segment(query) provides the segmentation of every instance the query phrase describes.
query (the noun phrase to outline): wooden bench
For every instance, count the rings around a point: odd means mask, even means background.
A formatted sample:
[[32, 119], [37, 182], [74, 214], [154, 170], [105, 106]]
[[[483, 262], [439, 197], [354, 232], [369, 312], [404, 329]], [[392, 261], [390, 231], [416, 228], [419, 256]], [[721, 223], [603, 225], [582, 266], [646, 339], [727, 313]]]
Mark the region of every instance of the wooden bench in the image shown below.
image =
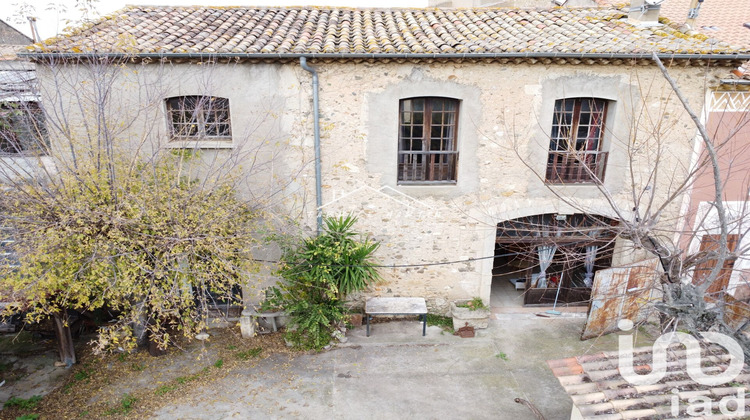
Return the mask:
[[365, 306], [367, 336], [370, 337], [370, 321], [372, 316], [383, 315], [397, 316], [402, 315], [418, 315], [423, 324], [423, 328], [422, 335], [425, 336], [426, 332], [426, 320], [427, 310], [426, 303], [424, 298], [392, 297], [375, 297], [367, 299]]

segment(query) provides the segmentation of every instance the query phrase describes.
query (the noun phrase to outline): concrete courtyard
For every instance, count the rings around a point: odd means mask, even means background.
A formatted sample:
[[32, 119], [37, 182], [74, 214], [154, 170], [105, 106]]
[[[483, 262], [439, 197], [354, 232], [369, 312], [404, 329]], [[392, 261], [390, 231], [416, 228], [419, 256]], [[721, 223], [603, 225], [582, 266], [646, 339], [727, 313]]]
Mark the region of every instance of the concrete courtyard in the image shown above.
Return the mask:
[[240, 371], [226, 378], [214, 382], [189, 398], [190, 404], [179, 399], [154, 414], [159, 418], [211, 419], [264, 419], [287, 418], [324, 419], [442, 419], [448, 416], [469, 419], [537, 419], [528, 407], [514, 402], [514, 398], [522, 398], [534, 404], [548, 420], [569, 418], [572, 403], [546, 364], [546, 360], [616, 349], [617, 337], [612, 335], [584, 342], [578, 340], [584, 321], [583, 314], [567, 314], [547, 318], [524, 314], [494, 314], [488, 329], [479, 331], [476, 337], [463, 339], [444, 332], [438, 327], [427, 327], [427, 336], [421, 337], [421, 326], [417, 320], [372, 324], [371, 336], [366, 338], [364, 325], [348, 332], [348, 342], [326, 352], [293, 356], [277, 354], [260, 362], [257, 366]]

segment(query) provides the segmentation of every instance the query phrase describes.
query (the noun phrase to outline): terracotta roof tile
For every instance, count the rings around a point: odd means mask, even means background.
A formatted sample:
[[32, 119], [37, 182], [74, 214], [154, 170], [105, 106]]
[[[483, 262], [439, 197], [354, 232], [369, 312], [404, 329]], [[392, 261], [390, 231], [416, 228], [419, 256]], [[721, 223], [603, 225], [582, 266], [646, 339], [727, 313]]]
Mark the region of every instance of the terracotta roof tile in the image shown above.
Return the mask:
[[[673, 345], [668, 352], [667, 371], [664, 378], [652, 385], [631, 385], [618, 373], [618, 352], [605, 352], [558, 360], [552, 360], [547, 362], [572, 400], [584, 419], [611, 419], [654, 418], [661, 415], [671, 418], [673, 398], [676, 394], [680, 402], [680, 414], [686, 417], [685, 410], [690, 399], [699, 396], [710, 398], [715, 407], [721, 398], [731, 395], [736, 397], [738, 390], [745, 392], [750, 388], [750, 370], [746, 364], [741, 372], [728, 384], [713, 387], [701, 385], [690, 378], [686, 371], [685, 350]], [[704, 347], [701, 360], [701, 369], [705, 374], [712, 375], [725, 370], [729, 364], [729, 358], [725, 350], [718, 346]], [[652, 360], [651, 347], [634, 348], [634, 363], [646, 366]], [[576, 372], [575, 366], [580, 366], [583, 370], [580, 374]]]
[[614, 8], [568, 9], [559, 8], [532, 10], [487, 8], [446, 10], [440, 9], [353, 9], [347, 8], [169, 7], [131, 6], [58, 38], [53, 38], [35, 46], [35, 51], [54, 52], [212, 53], [295, 54], [335, 54], [366, 53], [376, 55], [418, 53], [442, 54], [513, 53], [533, 52], [554, 53], [645, 53], [653, 51], [664, 53], [725, 53], [738, 52], [726, 44], [707, 40], [702, 35], [688, 35], [670, 26], [652, 28], [636, 27], [628, 22], [624, 13]]
[[[719, 39], [728, 43], [746, 48], [750, 47], [750, 29], [742, 25], [750, 22], [750, 1], [742, 0], [711, 0], [702, 2], [694, 27], [695, 30], [713, 38]], [[691, 0], [668, 0], [663, 3], [660, 10], [661, 15], [679, 24], [684, 24], [687, 18]]]

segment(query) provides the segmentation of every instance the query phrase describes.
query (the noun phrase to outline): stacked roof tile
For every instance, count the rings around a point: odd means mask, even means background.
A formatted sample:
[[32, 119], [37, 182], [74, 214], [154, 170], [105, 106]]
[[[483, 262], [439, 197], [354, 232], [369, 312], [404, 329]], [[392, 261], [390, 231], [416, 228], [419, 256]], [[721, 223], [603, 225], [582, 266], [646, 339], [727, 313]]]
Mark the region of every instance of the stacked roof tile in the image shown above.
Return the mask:
[[[665, 376], [655, 384], [633, 385], [620, 374], [618, 352], [605, 352], [549, 361], [548, 364], [579, 411], [583, 419], [610, 420], [628, 419], [683, 418], [723, 419], [732, 417], [709, 412], [699, 417], [691, 417], [685, 412], [695, 400], [689, 400], [694, 397], [707, 398], [711, 403], [712, 408], [718, 408], [721, 400], [738, 394], [738, 390], [743, 395], [750, 390], [750, 371], [747, 366], [730, 382], [715, 386], [699, 385], [686, 371], [686, 349], [674, 343], [668, 352]], [[731, 357], [723, 348], [716, 346], [704, 347], [700, 370], [707, 375], [716, 375], [725, 371], [730, 363]], [[634, 348], [633, 357], [634, 370], [639, 374], [645, 374], [651, 371], [653, 360], [652, 347]], [[750, 406], [736, 411], [738, 407], [730, 407], [733, 412], [750, 412]], [[743, 398], [742, 403], [750, 405], [750, 398]]]
[[564, 55], [587, 53], [620, 54], [648, 54], [653, 51], [666, 54], [725, 54], [739, 52], [726, 44], [709, 40], [705, 36], [686, 34], [666, 25], [649, 28], [635, 26], [628, 22], [624, 13], [614, 8], [529, 10], [484, 8], [447, 10], [437, 9], [390, 9], [230, 7], [222, 8], [196, 7], [157, 7], [131, 6], [71, 33], [34, 46], [36, 52], [80, 53], [101, 52], [151, 53], [242, 54], [277, 56], [302, 54], [340, 56], [355, 54], [378, 56], [421, 54], [441, 55], [458, 54], [470, 56], [516, 53], [550, 53]]

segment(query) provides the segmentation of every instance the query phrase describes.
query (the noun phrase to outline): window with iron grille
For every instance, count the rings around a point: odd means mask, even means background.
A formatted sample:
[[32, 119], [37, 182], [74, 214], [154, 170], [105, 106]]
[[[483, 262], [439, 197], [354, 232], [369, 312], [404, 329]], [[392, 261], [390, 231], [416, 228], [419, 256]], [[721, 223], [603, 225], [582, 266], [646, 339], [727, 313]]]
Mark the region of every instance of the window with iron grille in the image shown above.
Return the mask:
[[603, 181], [608, 153], [601, 150], [608, 104], [606, 100], [594, 98], [569, 98], [556, 100], [550, 139], [550, 146], [546, 174], [546, 181], [550, 183], [591, 183]]
[[400, 101], [398, 169], [398, 184], [418, 183], [455, 183], [457, 179], [457, 168], [458, 154], [456, 140], [459, 101], [455, 99], [434, 97], [407, 98]]
[[0, 105], [0, 154], [46, 154], [48, 150], [47, 134], [42, 110], [37, 102], [5, 102]]
[[169, 122], [171, 140], [231, 140], [231, 131], [229, 107], [229, 100], [225, 98], [206, 96], [180, 96], [166, 99], [166, 103]]

